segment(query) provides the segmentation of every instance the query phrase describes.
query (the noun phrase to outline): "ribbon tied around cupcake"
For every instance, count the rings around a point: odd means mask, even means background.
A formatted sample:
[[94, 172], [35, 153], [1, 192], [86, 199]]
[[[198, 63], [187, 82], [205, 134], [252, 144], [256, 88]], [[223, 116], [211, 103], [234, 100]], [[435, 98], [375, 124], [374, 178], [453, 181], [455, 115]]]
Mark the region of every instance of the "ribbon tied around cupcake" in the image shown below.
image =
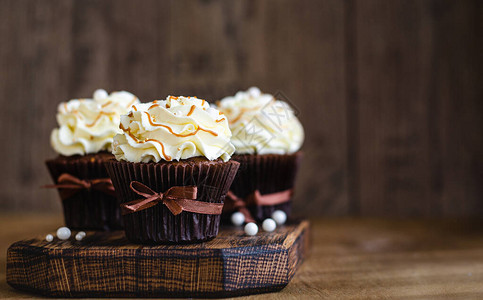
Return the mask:
[[228, 192], [226, 198], [226, 203], [224, 209], [227, 211], [231, 211], [235, 210], [240, 212], [244, 215], [246, 222], [254, 222], [254, 219], [251, 214], [247, 208], [247, 206], [269, 206], [281, 204], [289, 201], [293, 193], [293, 189], [290, 189], [278, 192], [266, 194], [262, 195], [258, 189], [253, 192], [245, 198], [241, 198], [236, 195], [231, 191]]
[[56, 184], [42, 186], [45, 188], [58, 188], [60, 191], [62, 199], [68, 198], [74, 195], [84, 189], [87, 190], [94, 190], [99, 191], [111, 196], [115, 196], [115, 190], [113, 186], [112, 182], [110, 178], [87, 179], [81, 179], [73, 175], [66, 173], [62, 173], [58, 178]]
[[122, 215], [125, 215], [146, 209], [154, 206], [160, 203], [164, 204], [170, 211], [173, 215], [177, 215], [184, 211], [195, 213], [216, 215], [221, 214], [223, 207], [223, 203], [210, 203], [196, 200], [197, 198], [197, 186], [174, 186], [162, 193], [156, 192], [144, 184], [137, 181], [132, 181], [130, 184], [130, 189], [137, 194], [144, 198], [121, 204]]

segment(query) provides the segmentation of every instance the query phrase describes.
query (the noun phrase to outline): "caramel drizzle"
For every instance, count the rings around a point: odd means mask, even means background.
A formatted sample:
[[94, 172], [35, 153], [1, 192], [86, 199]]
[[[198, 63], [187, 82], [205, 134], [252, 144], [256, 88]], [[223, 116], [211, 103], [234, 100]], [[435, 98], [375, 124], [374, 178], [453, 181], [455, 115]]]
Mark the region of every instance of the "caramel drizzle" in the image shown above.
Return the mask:
[[137, 110], [137, 109], [135, 105], [132, 105], [132, 107], [136, 112]]
[[232, 124], [236, 123], [241, 117], [243, 114], [243, 112], [239, 112], [241, 113], [235, 118], [230, 120], [229, 123]]
[[84, 118], [81, 113], [77, 110], [74, 110], [71, 112], [79, 117], [79, 119], [84, 120]]
[[218, 134], [210, 130], [204, 129], [198, 126], [198, 128], [194, 132], [186, 134], [179, 134], [174, 132], [169, 126], [161, 124], [153, 123], [153, 122], [149, 113], [145, 112], [146, 116], [147, 115], [149, 123], [153, 126], [156, 126], [165, 128], [172, 134], [178, 137], [186, 137], [194, 135], [198, 133], [199, 130], [204, 131], [211, 134], [215, 136], [218, 136]]
[[103, 108], [104, 108], [108, 106], [113, 102], [111, 101], [109, 101], [107, 102], [100, 107]]
[[226, 119], [224, 118], [220, 118], [222, 119], [215, 120], [215, 122], [221, 122]]
[[149, 110], [155, 107], [159, 107], [159, 105], [158, 104], [154, 104], [152, 105], [147, 109]]
[[204, 98], [203, 100], [202, 98], [202, 106], [204, 106], [205, 102]]
[[229, 123], [232, 124], [236, 123], [242, 116], [245, 112], [250, 111], [256, 110], [260, 108], [259, 107], [255, 107], [253, 108], [242, 108], [240, 111], [240, 112], [237, 117], [229, 120]]
[[194, 112], [195, 106], [196, 105], [192, 105], [188, 114], [186, 115], [189, 116]]
[[101, 111], [97, 116], [93, 122], [89, 124], [86, 124], [87, 127], [93, 127], [100, 119], [102, 115], [106, 115], [107, 116], [116, 114], [113, 112], [107, 112]]
[[143, 144], [147, 142], [154, 142], [159, 143], [162, 149], [162, 155], [164, 156], [165, 160], [170, 161], [172, 160], [172, 157], [167, 155], [165, 152], [165, 148], [162, 142], [158, 140], [154, 139], [149, 139], [151, 138], [146, 139], [143, 141], [138, 140], [130, 131], [130, 129], [125, 129], [121, 122], [119, 128], [128, 134], [135, 142], [139, 144]]

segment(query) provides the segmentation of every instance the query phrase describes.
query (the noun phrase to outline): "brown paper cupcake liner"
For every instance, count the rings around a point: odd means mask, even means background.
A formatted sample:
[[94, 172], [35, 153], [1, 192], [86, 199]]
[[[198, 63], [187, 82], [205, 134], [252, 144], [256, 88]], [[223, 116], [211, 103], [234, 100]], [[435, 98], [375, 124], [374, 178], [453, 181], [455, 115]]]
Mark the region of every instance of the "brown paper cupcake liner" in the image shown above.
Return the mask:
[[[296, 176], [302, 157], [302, 151], [297, 153], [286, 155], [271, 154], [261, 155], [236, 155], [232, 156], [232, 160], [240, 162], [240, 167], [230, 189], [239, 198], [246, 199], [257, 190], [263, 195], [275, 193], [293, 189], [294, 187]], [[247, 207], [255, 221], [262, 221], [270, 217], [275, 210], [283, 210], [289, 217], [291, 213], [291, 200], [280, 204], [264, 206], [247, 204]], [[222, 217], [223, 223], [230, 223], [230, 217], [234, 210], [230, 211], [224, 210]]]
[[[222, 160], [210, 161], [204, 158], [193, 158], [177, 162], [145, 163], [134, 163], [123, 161], [109, 160], [106, 165], [119, 199], [123, 203], [130, 202], [141, 198], [130, 189], [130, 182], [135, 181], [140, 182], [155, 191], [163, 193], [173, 186], [188, 186], [193, 185], [197, 186], [197, 201], [222, 203], [239, 167], [239, 163], [233, 161], [223, 162]], [[159, 203], [149, 208], [124, 215], [125, 232], [128, 239], [136, 243], [185, 243], [206, 241], [215, 237], [218, 233], [220, 215], [212, 215], [195, 213], [184, 211], [175, 216], [163, 203]]]
[[[81, 189], [73, 193], [67, 193], [62, 189], [58, 189], [62, 201], [65, 223], [68, 228], [79, 230], [111, 230], [122, 229], [122, 218], [118, 201], [116, 197], [94, 189]], [[89, 180], [103, 178], [109, 178], [103, 162], [114, 157], [111, 153], [104, 152], [106, 153], [91, 154], [83, 156], [75, 156], [69, 157], [59, 156], [58, 158], [45, 161], [53, 180], [57, 185], [59, 176], [64, 173], [72, 175], [83, 180]]]

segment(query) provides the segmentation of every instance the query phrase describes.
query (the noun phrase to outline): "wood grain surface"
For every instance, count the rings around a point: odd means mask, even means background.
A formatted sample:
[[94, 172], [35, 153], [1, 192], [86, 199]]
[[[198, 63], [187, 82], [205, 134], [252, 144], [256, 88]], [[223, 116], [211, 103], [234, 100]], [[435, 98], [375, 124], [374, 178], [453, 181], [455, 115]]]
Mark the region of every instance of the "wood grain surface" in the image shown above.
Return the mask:
[[[235, 299], [308, 299], [357, 299], [372, 298], [395, 299], [438, 299], [442, 298], [459, 299], [477, 299], [483, 296], [483, 228], [481, 220], [448, 219], [444, 220], [407, 220], [353, 219], [311, 219], [312, 242], [309, 256], [301, 266], [290, 283], [281, 292], [239, 298]], [[15, 241], [37, 235], [42, 235], [52, 231], [63, 223], [59, 215], [24, 214], [10, 215], [0, 214], [0, 298], [37, 298], [37, 296], [15, 290], [7, 285], [5, 273], [7, 247]]]
[[305, 157], [299, 176], [294, 205], [296, 214], [309, 216], [330, 215], [479, 216], [483, 215], [483, 141], [481, 134], [483, 127], [483, 54], [483, 3], [477, 0], [396, 0], [340, 1], [334, 0], [202, 1], [55, 0], [46, 2], [34, 0], [0, 0], [0, 125], [5, 146], [0, 148], [3, 163], [0, 178], [0, 209], [12, 211], [61, 211], [55, 191], [39, 190], [39, 186], [50, 182], [43, 161], [55, 155], [49, 144], [50, 131], [56, 126], [55, 114], [58, 103], [76, 97], [89, 97], [96, 88], [104, 88], [110, 91], [123, 89], [133, 92], [144, 101], [163, 98], [170, 94], [196, 95], [212, 101], [255, 85], [288, 101], [294, 106], [306, 130]]
[[44, 236], [18, 241], [10, 246], [7, 253], [7, 283], [17, 289], [42, 295], [58, 297], [223, 297], [256, 294], [278, 291], [285, 287], [291, 280], [307, 254], [309, 241], [309, 222], [305, 220], [288, 223], [272, 232], [261, 232], [255, 236], [246, 236], [241, 227], [222, 226], [218, 235], [212, 241], [185, 245], [140, 245], [129, 242], [122, 231], [107, 232], [103, 231], [94, 232], [90, 230], [82, 241], [77, 241], [72, 237], [66, 241], [56, 239], [52, 242], [46, 242]]

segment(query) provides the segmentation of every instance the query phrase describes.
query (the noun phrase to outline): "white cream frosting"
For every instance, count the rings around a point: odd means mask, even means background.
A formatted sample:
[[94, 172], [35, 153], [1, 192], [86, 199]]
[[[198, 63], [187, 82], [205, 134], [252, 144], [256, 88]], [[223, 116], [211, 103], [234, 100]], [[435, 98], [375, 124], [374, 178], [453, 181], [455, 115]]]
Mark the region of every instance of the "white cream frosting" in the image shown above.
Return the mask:
[[120, 115], [128, 112], [133, 104], [139, 103], [139, 99], [131, 93], [123, 91], [115, 92], [108, 95], [105, 90], [100, 89], [95, 91], [93, 99], [74, 99], [67, 102], [60, 103], [58, 107], [57, 120], [59, 127], [54, 129], [51, 134], [51, 145], [56, 152], [65, 156], [77, 155], [83, 155], [91, 153], [96, 153], [103, 150], [110, 151], [114, 135], [122, 131], [119, 129]]
[[211, 161], [220, 157], [226, 162], [234, 152], [234, 146], [230, 143], [231, 133], [226, 117], [204, 100], [193, 97], [181, 97], [168, 96], [166, 100], [158, 100], [148, 103], [136, 105], [129, 114], [121, 116], [120, 127], [124, 133], [114, 136], [113, 153], [117, 159], [132, 162], [153, 162], [177, 160], [200, 156], [204, 156]]
[[277, 100], [271, 94], [262, 94], [258, 88], [253, 87], [246, 91], [240, 91], [234, 96], [227, 97], [218, 102], [218, 109], [226, 115], [230, 123], [230, 127], [233, 133], [232, 142], [236, 148], [235, 154], [290, 154], [299, 150], [303, 144], [304, 138], [304, 131], [302, 125], [294, 114], [293, 110], [285, 101]]

